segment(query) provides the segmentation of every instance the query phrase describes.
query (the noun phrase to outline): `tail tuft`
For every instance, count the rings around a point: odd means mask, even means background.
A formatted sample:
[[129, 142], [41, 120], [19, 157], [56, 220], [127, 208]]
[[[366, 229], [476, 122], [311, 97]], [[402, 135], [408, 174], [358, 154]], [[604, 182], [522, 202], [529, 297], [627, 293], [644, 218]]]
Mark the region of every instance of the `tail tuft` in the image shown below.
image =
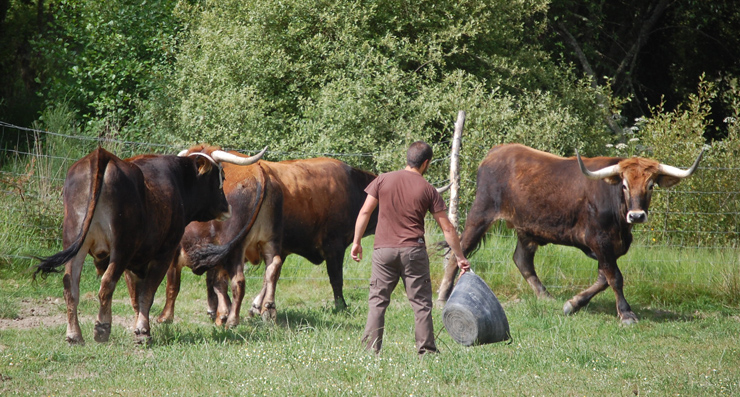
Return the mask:
[[189, 248], [186, 252], [191, 264], [191, 269], [195, 275], [201, 275], [207, 271], [223, 263], [230, 251], [228, 245], [220, 245], [208, 244], [206, 245], [197, 245]]
[[64, 265], [75, 257], [79, 250], [79, 244], [74, 244], [68, 248], [51, 256], [42, 258], [34, 257], [42, 262], [35, 266], [36, 268], [32, 277], [34, 281], [39, 273], [44, 278], [51, 273], [58, 273], [62, 272], [58, 268]]

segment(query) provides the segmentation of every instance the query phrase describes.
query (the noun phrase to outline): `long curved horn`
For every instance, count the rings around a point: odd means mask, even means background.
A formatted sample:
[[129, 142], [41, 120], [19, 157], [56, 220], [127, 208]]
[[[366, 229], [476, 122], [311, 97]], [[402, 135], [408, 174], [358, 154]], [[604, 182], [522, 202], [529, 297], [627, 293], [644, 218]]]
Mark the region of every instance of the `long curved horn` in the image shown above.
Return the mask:
[[614, 165], [603, 168], [592, 172], [587, 169], [580, 156], [576, 148], [576, 154], [578, 163], [581, 170], [584, 175], [591, 179], [601, 179], [618, 175], [620, 171], [619, 164]]
[[699, 163], [702, 158], [705, 148], [701, 152], [693, 164], [689, 169], [685, 170], [680, 169], [669, 165], [660, 164], [658, 169], [660, 174], [680, 178], [684, 178], [689, 176], [693, 174], [697, 168]]
[[446, 185], [435, 189], [440, 193], [440, 194], [445, 192], [446, 191], [451, 187], [452, 183], [453, 182], [451, 182]]
[[243, 157], [239, 156], [220, 150], [213, 151], [211, 154], [214, 159], [219, 162], [225, 162], [232, 163], [238, 165], [249, 165], [254, 163], [260, 159], [266, 151], [268, 147], [266, 146], [262, 151], [255, 155], [250, 157]]

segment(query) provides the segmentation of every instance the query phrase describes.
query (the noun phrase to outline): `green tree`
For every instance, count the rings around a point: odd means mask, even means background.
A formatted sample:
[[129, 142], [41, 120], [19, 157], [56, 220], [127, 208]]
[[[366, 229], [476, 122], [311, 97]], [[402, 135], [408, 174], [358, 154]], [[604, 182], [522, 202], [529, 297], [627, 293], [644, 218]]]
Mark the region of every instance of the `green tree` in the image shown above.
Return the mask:
[[[602, 109], [596, 106], [597, 90], [551, 60], [539, 42], [546, 28], [546, 1], [453, 1], [431, 2], [291, 0], [279, 2], [231, 0], [191, 7], [187, 21], [191, 29], [178, 54], [176, 68], [147, 112], [149, 119], [160, 121], [160, 134], [187, 142], [202, 141], [244, 149], [270, 144], [271, 150], [299, 157], [309, 153], [370, 153], [374, 156], [346, 159], [369, 170], [383, 171], [398, 167], [403, 160], [403, 150], [410, 141], [422, 138], [438, 146], [438, 153], [446, 153], [457, 111], [466, 110], [469, 115], [463, 151], [475, 165], [493, 144], [516, 140], [555, 153], [572, 153], [573, 147], [596, 147], [603, 139]], [[437, 177], [443, 178], [442, 166]]]
[[103, 1], [77, 0], [59, 0], [49, 4], [52, 17], [45, 32], [32, 42], [34, 48], [40, 55], [37, 80], [43, 87], [41, 91], [48, 107], [62, 101], [68, 101], [71, 108], [76, 110], [89, 132], [97, 134], [115, 134], [135, 118], [137, 106], [147, 99], [154, 86], [171, 68], [177, 48], [177, 37], [183, 26], [173, 12], [177, 3], [173, 0], [147, 0], [143, 1], [121, 0]]
[[[740, 74], [740, 36], [737, 31], [740, 26], [740, 12], [734, 2], [729, 0], [706, 1], [698, 0], [621, 0], [615, 1], [593, 0], [588, 1], [552, 0], [548, 13], [549, 33], [546, 37], [547, 49], [555, 59], [575, 64], [598, 85], [610, 85], [614, 96], [628, 98], [622, 109], [625, 117], [620, 124], [630, 126], [635, 118], [650, 114], [651, 108], [662, 104], [667, 111], [672, 111], [689, 99], [702, 75], [713, 81], [724, 81]], [[726, 136], [727, 126], [720, 121], [733, 112], [732, 106], [719, 95], [713, 101], [711, 118], [715, 126], [720, 128], [719, 132], [713, 129], [707, 130], [707, 137]], [[718, 86], [719, 91], [732, 90], [727, 84]], [[616, 133], [620, 129], [615, 122], [612, 127]]]

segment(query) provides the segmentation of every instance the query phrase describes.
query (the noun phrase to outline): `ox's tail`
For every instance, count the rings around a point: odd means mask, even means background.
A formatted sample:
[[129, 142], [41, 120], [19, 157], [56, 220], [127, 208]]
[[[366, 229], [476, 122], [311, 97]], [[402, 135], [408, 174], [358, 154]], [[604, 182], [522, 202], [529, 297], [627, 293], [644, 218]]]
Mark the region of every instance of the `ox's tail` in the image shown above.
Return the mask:
[[227, 260], [232, 259], [230, 255], [243, 255], [243, 252], [235, 252], [234, 248], [238, 246], [244, 239], [252, 228], [258, 216], [265, 196], [266, 184], [264, 173], [261, 165], [257, 164], [262, 180], [257, 182], [259, 194], [256, 197], [252, 212], [249, 218], [250, 219], [233, 239], [224, 245], [216, 245], [212, 244], [202, 245], [197, 245], [186, 249], [186, 253], [190, 260], [191, 264], [191, 269], [194, 274], [200, 275], [220, 264], [226, 263]]
[[91, 157], [96, 157], [91, 162], [93, 167], [92, 172], [93, 177], [91, 189], [91, 196], [83, 223], [82, 228], [77, 237], [71, 245], [65, 249], [51, 256], [41, 258], [37, 257], [41, 262], [36, 266], [36, 270], [33, 274], [33, 280], [40, 272], [44, 277], [50, 273], [59, 272], [58, 268], [62, 266], [74, 258], [78, 253], [82, 246], [91, 225], [95, 209], [101, 193], [104, 176], [109, 160], [107, 153], [103, 149], [99, 148], [93, 152]]

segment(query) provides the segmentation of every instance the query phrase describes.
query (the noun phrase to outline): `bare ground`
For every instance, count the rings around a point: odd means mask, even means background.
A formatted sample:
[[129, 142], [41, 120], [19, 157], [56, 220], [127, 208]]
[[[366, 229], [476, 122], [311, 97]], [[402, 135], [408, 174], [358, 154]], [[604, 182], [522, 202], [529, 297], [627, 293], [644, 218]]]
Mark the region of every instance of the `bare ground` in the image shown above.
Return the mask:
[[[12, 319], [4, 318], [0, 318], [0, 330], [17, 329], [30, 329], [43, 326], [47, 327], [61, 325], [66, 325], [67, 321], [66, 316], [66, 305], [63, 298], [57, 298], [47, 297], [42, 299], [23, 299], [20, 303], [17, 317]], [[134, 317], [133, 311], [130, 316], [113, 315], [113, 324], [129, 328], [133, 327]], [[80, 315], [79, 319], [81, 323], [95, 321], [95, 316], [85, 315]]]

